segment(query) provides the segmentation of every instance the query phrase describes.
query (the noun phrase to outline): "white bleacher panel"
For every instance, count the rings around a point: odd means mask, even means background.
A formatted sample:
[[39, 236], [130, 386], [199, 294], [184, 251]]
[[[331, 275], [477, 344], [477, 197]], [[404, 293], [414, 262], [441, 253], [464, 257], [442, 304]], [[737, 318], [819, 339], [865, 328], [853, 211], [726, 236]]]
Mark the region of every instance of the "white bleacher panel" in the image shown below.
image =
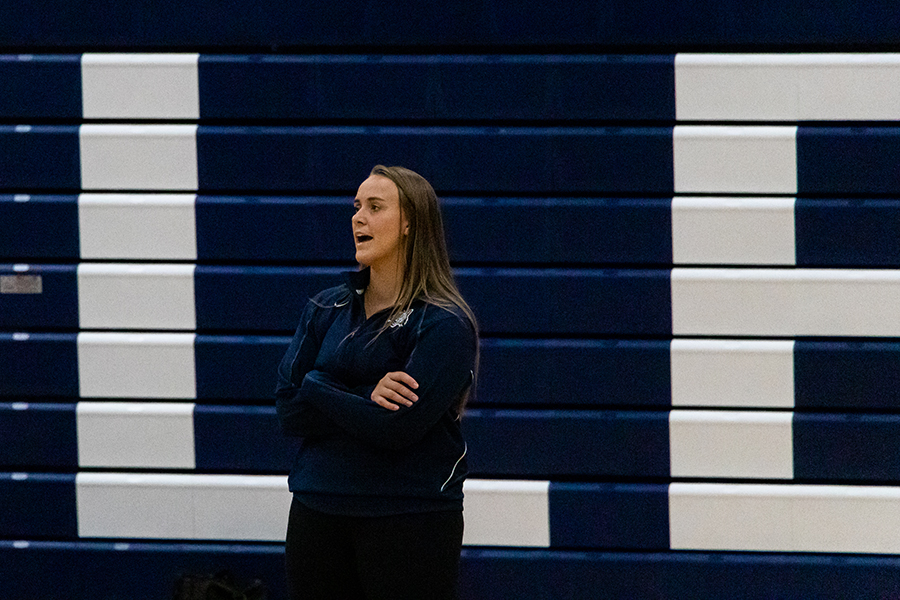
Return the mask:
[[780, 269], [699, 269], [675, 268], [671, 274], [673, 334], [678, 335], [830, 336], [900, 336], [900, 313], [895, 308], [900, 305], [900, 270]]
[[796, 263], [794, 214], [795, 199], [791, 198], [705, 197], [676, 197], [672, 201], [672, 251], [674, 264], [739, 264], [792, 265]]
[[900, 54], [885, 53], [881, 54], [819, 54], [799, 55], [797, 72], [799, 120], [900, 120]]
[[195, 469], [193, 412], [194, 403], [78, 402], [76, 409], [78, 460], [80, 467], [101, 467], [187, 469]]
[[900, 487], [697, 483], [672, 483], [669, 488], [670, 542], [672, 550], [712, 550], [859, 553], [900, 553]]
[[686, 54], [680, 53], [675, 55], [676, 119], [680, 121], [705, 120], [758, 120], [762, 121], [795, 120], [797, 112], [796, 77], [790, 55], [768, 54], [743, 55], [739, 54]]
[[793, 455], [792, 412], [781, 412], [672, 410], [669, 417], [670, 457], [671, 473], [673, 477], [788, 479], [793, 479]]
[[195, 265], [185, 264], [82, 263], [77, 268], [79, 313], [79, 322], [82, 329], [151, 329], [192, 330], [196, 328], [196, 312], [193, 277]]
[[681, 121], [894, 120], [900, 118], [900, 54], [811, 54], [677, 54], [675, 60], [676, 118]]
[[199, 119], [199, 95], [198, 54], [157, 53], [153, 54], [85, 53], [81, 60], [82, 98], [83, 116], [87, 119]]
[[291, 499], [284, 476], [91, 473], [79, 473], [76, 478], [78, 532], [80, 537], [264, 541], [284, 541]]
[[197, 195], [189, 194], [86, 194], [79, 195], [78, 204], [80, 255], [82, 259], [144, 259], [167, 260], [196, 260], [197, 254], [195, 204]]
[[[78, 530], [81, 537], [221, 540], [282, 541], [285, 535], [291, 498], [284, 476], [96, 473], [82, 472], [76, 478]], [[549, 547], [549, 482], [469, 480], [465, 483], [465, 545]]]
[[197, 125], [81, 125], [79, 132], [82, 188], [86, 190], [135, 190], [196, 191], [198, 187], [198, 167], [196, 143]]
[[534, 547], [550, 547], [549, 516], [549, 481], [518, 481], [469, 479], [464, 483], [465, 502], [464, 500], [465, 520], [464, 545], [488, 545]]
[[745, 484], [723, 484], [671, 483], [669, 489], [670, 549], [679, 549], [785, 551], [796, 551], [798, 541], [794, 538], [793, 501], [792, 486]]
[[674, 189], [676, 193], [730, 193], [797, 194], [796, 138], [797, 127], [761, 126], [748, 127], [732, 126], [674, 126], [673, 138]]
[[769, 340], [716, 340], [675, 338], [670, 345], [671, 401], [673, 407], [787, 408], [794, 408], [794, 388], [793, 341]]
[[183, 485], [185, 475], [102, 473], [82, 472], [76, 475], [76, 492], [78, 535], [82, 537], [177, 539], [190, 539], [194, 528], [194, 505], [193, 490]]
[[194, 348], [195, 333], [107, 333], [81, 332], [77, 338], [79, 385], [81, 398], [125, 398], [196, 399], [196, 392]]
[[221, 475], [198, 478], [195, 488], [195, 526], [194, 533], [197, 539], [255, 540], [284, 541], [292, 498], [284, 476], [249, 476]]

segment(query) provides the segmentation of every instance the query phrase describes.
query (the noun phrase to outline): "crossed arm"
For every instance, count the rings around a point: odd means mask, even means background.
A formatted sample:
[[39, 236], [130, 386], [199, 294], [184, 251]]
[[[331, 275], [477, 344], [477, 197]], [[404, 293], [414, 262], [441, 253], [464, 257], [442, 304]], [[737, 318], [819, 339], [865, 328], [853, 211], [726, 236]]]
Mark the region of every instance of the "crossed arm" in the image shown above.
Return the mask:
[[[315, 369], [304, 372], [300, 386], [280, 381], [283, 369], [279, 369], [278, 408], [283, 428], [287, 434], [308, 437], [333, 433], [336, 427], [358, 439], [381, 448], [398, 449], [415, 443], [451, 408], [470, 384], [477, 346], [477, 337], [468, 323], [449, 313], [446, 317], [439, 319], [417, 332], [416, 345], [403, 370], [387, 373], [373, 388], [349, 389], [327, 373]], [[312, 352], [301, 343], [297, 347], [299, 352]], [[307, 364], [312, 365], [315, 361], [314, 354]]]

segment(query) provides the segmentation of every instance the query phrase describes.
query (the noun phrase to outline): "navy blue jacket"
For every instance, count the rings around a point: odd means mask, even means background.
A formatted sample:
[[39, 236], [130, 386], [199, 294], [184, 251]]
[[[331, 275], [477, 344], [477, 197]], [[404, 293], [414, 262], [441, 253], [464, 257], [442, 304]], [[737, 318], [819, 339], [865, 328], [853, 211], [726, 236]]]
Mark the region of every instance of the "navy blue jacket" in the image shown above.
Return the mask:
[[[409, 312], [396, 319], [379, 335], [391, 310], [365, 317], [363, 293], [368, 282], [368, 270], [350, 274], [348, 284], [325, 290], [309, 301], [292, 341], [278, 369], [277, 411], [284, 433], [303, 438], [289, 478], [289, 487], [297, 499], [311, 508], [334, 514], [369, 516], [462, 509], [462, 486], [466, 475], [465, 446], [454, 407], [471, 382], [478, 342], [476, 332], [462, 313], [416, 300]], [[418, 382], [418, 401], [394, 412], [374, 403], [369, 396], [380, 379], [390, 371], [405, 371]]]

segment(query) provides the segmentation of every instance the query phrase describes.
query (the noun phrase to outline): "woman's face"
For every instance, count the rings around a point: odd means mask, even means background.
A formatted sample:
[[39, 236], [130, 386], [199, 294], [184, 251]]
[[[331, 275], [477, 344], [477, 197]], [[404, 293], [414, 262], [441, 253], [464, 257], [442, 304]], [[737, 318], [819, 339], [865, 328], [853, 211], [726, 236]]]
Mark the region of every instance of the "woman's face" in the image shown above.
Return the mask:
[[361, 264], [377, 270], [393, 268], [400, 264], [404, 249], [404, 241], [409, 229], [408, 221], [401, 214], [398, 188], [390, 179], [379, 175], [372, 175], [361, 184], [355, 197], [354, 206], [356, 211], [352, 219], [352, 226], [356, 250], [356, 260]]

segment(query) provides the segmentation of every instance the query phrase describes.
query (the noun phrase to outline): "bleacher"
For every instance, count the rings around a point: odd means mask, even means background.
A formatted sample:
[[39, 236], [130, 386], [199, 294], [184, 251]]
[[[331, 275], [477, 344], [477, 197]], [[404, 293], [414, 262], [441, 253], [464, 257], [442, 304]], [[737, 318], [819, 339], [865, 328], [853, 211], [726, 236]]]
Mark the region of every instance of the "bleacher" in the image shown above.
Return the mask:
[[263, 578], [273, 600], [284, 598], [283, 542], [290, 499], [285, 480], [297, 442], [280, 435], [273, 400], [275, 370], [307, 299], [355, 267], [349, 223], [354, 190], [376, 163], [405, 165], [428, 177], [441, 196], [453, 268], [482, 328], [480, 387], [462, 422], [470, 451], [461, 580], [464, 599], [729, 598], [887, 598], [900, 593], [900, 67], [898, 15], [874, 5], [747, 9], [728, 4], [636, 2], [562, 8], [547, 3], [455, 2], [404, 8], [400, 3], [194, 3], [72, 8], [52, 0], [0, 9], [0, 598], [166, 599], [178, 575], [230, 570], [242, 579]]

